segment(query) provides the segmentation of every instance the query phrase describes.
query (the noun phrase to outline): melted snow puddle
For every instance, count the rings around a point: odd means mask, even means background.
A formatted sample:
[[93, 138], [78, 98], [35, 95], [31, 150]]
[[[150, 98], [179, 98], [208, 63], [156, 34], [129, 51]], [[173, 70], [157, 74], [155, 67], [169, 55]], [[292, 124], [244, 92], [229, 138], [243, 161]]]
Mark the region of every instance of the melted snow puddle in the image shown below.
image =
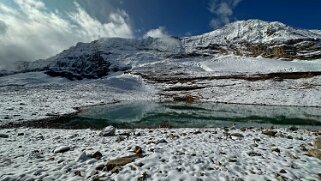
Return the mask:
[[268, 127], [272, 126], [279, 127], [288, 127], [292, 125], [303, 128], [321, 129], [321, 108], [307, 107], [270, 106], [247, 105], [227, 104], [220, 104], [206, 103], [198, 104], [166, 103], [144, 102], [131, 102], [129, 103], [120, 103], [111, 105], [97, 106], [92, 107], [67, 120], [64, 123], [54, 124], [48, 127], [58, 128], [79, 129], [92, 128], [99, 129], [107, 126], [112, 125], [118, 128], [157, 128], [161, 127], [184, 128], [203, 128], [222, 127], [235, 125], [237, 127], [247, 127], [251, 126], [260, 127]]

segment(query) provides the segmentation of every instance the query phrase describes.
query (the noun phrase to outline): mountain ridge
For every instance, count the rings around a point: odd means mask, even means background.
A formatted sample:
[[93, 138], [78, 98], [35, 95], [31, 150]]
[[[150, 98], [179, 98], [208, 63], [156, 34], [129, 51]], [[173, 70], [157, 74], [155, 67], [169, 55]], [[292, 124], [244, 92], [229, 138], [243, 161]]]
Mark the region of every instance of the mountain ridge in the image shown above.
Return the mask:
[[127, 39], [123, 38], [103, 38], [87, 43], [78, 43], [70, 48], [50, 58], [29, 63], [21, 63], [16, 67], [19, 67], [18, 72], [37, 71], [45, 71], [52, 76], [62, 76], [72, 80], [87, 78], [99, 78], [107, 75], [113, 72], [124, 71], [143, 64], [157, 62], [169, 59], [172, 60], [185, 58], [201, 58], [222, 55], [233, 55], [249, 57], [261, 57], [285, 60], [308, 60], [321, 59], [321, 30], [307, 30], [294, 28], [279, 22], [269, 22], [258, 20], [245, 20], [228, 24], [221, 28], [205, 34], [195, 36], [178, 38], [166, 36], [162, 38]]
[[[239, 21], [228, 24], [221, 28], [205, 34], [201, 35], [183, 38], [186, 50], [192, 52], [196, 51], [207, 52], [213, 54], [219, 53], [224, 54], [231, 54], [254, 57], [258, 56], [262, 56], [266, 58], [275, 58], [277, 59], [282, 58], [286, 60], [298, 59], [305, 60], [321, 59], [321, 31], [315, 30], [307, 30], [294, 28], [279, 22], [268, 22], [260, 20], [248, 20], [244, 21]], [[314, 51], [314, 55], [310, 53]]]

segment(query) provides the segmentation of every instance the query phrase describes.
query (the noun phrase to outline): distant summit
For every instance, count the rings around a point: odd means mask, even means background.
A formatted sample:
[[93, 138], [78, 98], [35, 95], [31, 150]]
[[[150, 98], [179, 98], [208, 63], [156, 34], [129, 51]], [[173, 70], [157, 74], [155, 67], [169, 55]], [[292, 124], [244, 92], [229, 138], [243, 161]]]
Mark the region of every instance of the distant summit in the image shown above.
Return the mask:
[[291, 27], [279, 22], [269, 22], [258, 20], [249, 20], [245, 21], [239, 21], [232, 23], [212, 32], [197, 36], [183, 38], [183, 41], [187, 52], [202, 52], [211, 54], [215, 54], [219, 53], [224, 54], [232, 54], [255, 57], [258, 56], [262, 56], [268, 58], [282, 58], [288, 60], [298, 59], [307, 60], [317, 59], [321, 58], [321, 31], [317, 30], [310, 30], [298, 29]]

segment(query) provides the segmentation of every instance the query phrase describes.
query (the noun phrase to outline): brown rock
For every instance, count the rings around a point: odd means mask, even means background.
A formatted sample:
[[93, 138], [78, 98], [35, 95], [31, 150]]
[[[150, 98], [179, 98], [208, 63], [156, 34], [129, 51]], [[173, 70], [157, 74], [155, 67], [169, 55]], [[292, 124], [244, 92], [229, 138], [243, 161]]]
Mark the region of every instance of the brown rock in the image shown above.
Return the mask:
[[314, 148], [317, 149], [321, 149], [321, 137], [318, 137], [314, 139], [313, 144]]
[[142, 148], [138, 146], [135, 146], [133, 150], [133, 152], [135, 152], [137, 154], [142, 154], [143, 152]]
[[308, 155], [314, 157], [321, 159], [321, 151], [318, 149], [313, 148], [309, 150], [308, 151]]
[[262, 131], [262, 134], [267, 135], [272, 137], [276, 137], [275, 136], [277, 133], [277, 131], [270, 130], [269, 130]]
[[247, 129], [244, 127], [240, 128], [241, 131], [245, 132]]
[[92, 158], [94, 158], [98, 160], [102, 158], [102, 154], [98, 151], [95, 152], [91, 155], [89, 156]]
[[123, 157], [108, 161], [106, 167], [107, 165], [107, 170], [109, 170], [109, 171], [116, 167], [120, 167], [133, 162], [137, 159], [142, 157], [139, 155], [131, 155], [129, 156]]

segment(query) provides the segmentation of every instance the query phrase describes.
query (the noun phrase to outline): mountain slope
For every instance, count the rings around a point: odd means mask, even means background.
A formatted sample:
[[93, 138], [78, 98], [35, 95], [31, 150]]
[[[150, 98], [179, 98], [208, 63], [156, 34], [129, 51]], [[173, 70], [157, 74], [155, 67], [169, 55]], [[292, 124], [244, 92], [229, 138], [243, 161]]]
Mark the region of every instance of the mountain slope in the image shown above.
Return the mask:
[[113, 72], [124, 71], [141, 64], [148, 63], [165, 59], [167, 54], [176, 54], [184, 52], [181, 43], [178, 39], [170, 38], [150, 38], [138, 40], [134, 39], [106, 38], [87, 43], [79, 43], [75, 46], [53, 57], [46, 60], [39, 60], [29, 64], [26, 69], [31, 70], [45, 70], [48, 75], [55, 76], [62, 76], [71, 80], [78, 79], [88, 78], [90, 79], [103, 77]]
[[45, 60], [40, 60], [30, 63], [20, 63], [17, 67], [18, 72], [35, 71], [43, 71], [52, 76], [62, 76], [72, 80], [77, 79], [90, 78], [99, 78], [110, 74], [114, 72], [123, 71], [136, 67], [163, 61], [168, 61], [187, 60], [190, 58], [201, 60], [217, 56], [230, 54], [248, 57], [261, 57], [286, 60], [292, 60], [296, 59], [307, 60], [321, 59], [321, 30], [306, 30], [293, 28], [279, 22], [268, 22], [257, 20], [248, 20], [246, 21], [238, 21], [227, 25], [220, 29], [202, 35], [189, 37], [179, 38], [168, 37], [160, 38], [133, 39], [111, 38], [105, 38], [94, 41], [90, 43], [79, 43], [75, 46], [68, 49], [55, 56]]
[[300, 29], [296, 29], [279, 22], [267, 22], [259, 20], [248, 20], [246, 21], [238, 21], [227, 25], [220, 29], [202, 35], [184, 38], [183, 43], [187, 52], [200, 52], [214, 54], [232, 54], [250, 56], [262, 56], [268, 58], [282, 58], [290, 60], [297, 59], [308, 60], [321, 58], [321, 36], [320, 31], [312, 31]]

